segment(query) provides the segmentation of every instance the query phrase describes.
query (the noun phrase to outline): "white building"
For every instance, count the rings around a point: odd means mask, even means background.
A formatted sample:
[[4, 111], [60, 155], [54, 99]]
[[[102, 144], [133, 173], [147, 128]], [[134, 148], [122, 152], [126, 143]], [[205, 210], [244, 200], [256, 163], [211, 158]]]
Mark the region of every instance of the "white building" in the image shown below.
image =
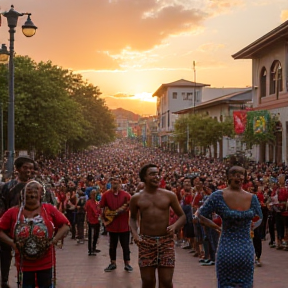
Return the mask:
[[177, 115], [173, 113], [179, 110], [185, 109], [185, 108], [197, 105], [197, 103], [201, 103], [202, 99], [202, 93], [203, 87], [210, 85], [206, 84], [196, 83], [182, 79], [177, 81], [169, 83], [163, 84], [152, 95], [157, 97], [157, 107], [158, 127], [159, 145], [163, 147], [167, 146], [169, 142], [169, 136], [174, 129], [174, 124], [177, 118]]
[[[179, 115], [175, 112], [187, 109], [192, 109], [212, 100], [227, 95], [233, 96], [235, 101], [238, 96], [232, 93], [240, 93], [250, 92], [247, 94], [251, 95], [251, 88], [210, 88], [208, 84], [196, 83], [182, 79], [174, 82], [163, 84], [152, 95], [157, 97], [158, 138], [158, 144], [163, 147], [168, 147], [169, 143], [173, 143], [172, 133], [174, 130], [174, 124]], [[218, 111], [215, 115], [220, 119], [220, 115], [226, 116], [223, 111]]]

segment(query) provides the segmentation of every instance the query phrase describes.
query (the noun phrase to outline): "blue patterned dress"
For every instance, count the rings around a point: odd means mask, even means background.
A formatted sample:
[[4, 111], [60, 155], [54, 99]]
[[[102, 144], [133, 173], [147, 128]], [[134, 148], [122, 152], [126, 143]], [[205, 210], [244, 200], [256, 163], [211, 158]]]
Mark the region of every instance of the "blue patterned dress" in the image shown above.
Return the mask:
[[228, 207], [223, 198], [223, 192], [219, 190], [211, 194], [207, 200], [200, 209], [200, 214], [206, 217], [213, 212], [215, 212], [222, 217], [222, 231], [218, 246], [216, 261], [216, 270], [218, 282], [218, 288], [253, 288], [254, 259], [254, 248], [250, 233], [251, 221], [256, 214], [262, 219], [262, 215], [261, 208], [256, 195], [252, 196], [250, 209], [243, 211], [233, 210]]

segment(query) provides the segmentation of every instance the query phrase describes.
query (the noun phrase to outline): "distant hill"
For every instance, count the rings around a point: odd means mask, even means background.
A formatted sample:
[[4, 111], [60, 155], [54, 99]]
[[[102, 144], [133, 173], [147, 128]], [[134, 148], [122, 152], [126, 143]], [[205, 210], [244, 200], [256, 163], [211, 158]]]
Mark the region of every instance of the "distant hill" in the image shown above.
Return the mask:
[[122, 109], [134, 112], [135, 114], [144, 115], [155, 115], [156, 113], [156, 103], [154, 102], [142, 101], [138, 99], [137, 100], [133, 99], [124, 99], [120, 99], [113, 97], [106, 96], [102, 98], [104, 99], [106, 103], [108, 108], [112, 110], [115, 110], [121, 107]]
[[116, 109], [111, 109], [112, 114], [116, 117], [114, 118], [124, 118], [131, 121], [138, 121], [138, 120], [141, 116], [130, 111], [126, 110], [122, 108], [118, 108]]

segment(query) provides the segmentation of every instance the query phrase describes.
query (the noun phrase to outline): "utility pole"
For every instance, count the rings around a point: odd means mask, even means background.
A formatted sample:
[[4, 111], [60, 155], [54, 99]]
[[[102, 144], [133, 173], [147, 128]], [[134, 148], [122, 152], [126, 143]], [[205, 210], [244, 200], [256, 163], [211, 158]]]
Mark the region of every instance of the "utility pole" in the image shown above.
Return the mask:
[[[193, 61], [193, 65], [194, 77], [194, 91], [193, 95], [194, 100], [193, 103], [194, 101], [193, 106], [194, 104], [193, 114], [195, 115], [196, 97], [196, 68], [195, 61]], [[194, 138], [192, 138], [193, 146], [193, 156], [195, 156], [195, 147]]]
[[189, 126], [187, 121], [187, 153], [189, 153]]
[[193, 65], [194, 77], [194, 94], [193, 92], [194, 96], [194, 100], [193, 103], [194, 101], [194, 106], [193, 113], [195, 114], [196, 99], [196, 68], [195, 61], [193, 61]]

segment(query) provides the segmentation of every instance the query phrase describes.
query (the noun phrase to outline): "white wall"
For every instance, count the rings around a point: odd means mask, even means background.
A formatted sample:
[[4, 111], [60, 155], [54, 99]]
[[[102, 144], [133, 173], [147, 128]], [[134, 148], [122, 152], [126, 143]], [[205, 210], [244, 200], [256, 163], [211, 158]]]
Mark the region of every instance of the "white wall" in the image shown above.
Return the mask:
[[202, 91], [202, 102], [208, 101], [219, 97], [227, 95], [233, 93], [251, 89], [251, 87], [245, 88], [247, 87], [237, 88], [218, 88], [204, 87]]

